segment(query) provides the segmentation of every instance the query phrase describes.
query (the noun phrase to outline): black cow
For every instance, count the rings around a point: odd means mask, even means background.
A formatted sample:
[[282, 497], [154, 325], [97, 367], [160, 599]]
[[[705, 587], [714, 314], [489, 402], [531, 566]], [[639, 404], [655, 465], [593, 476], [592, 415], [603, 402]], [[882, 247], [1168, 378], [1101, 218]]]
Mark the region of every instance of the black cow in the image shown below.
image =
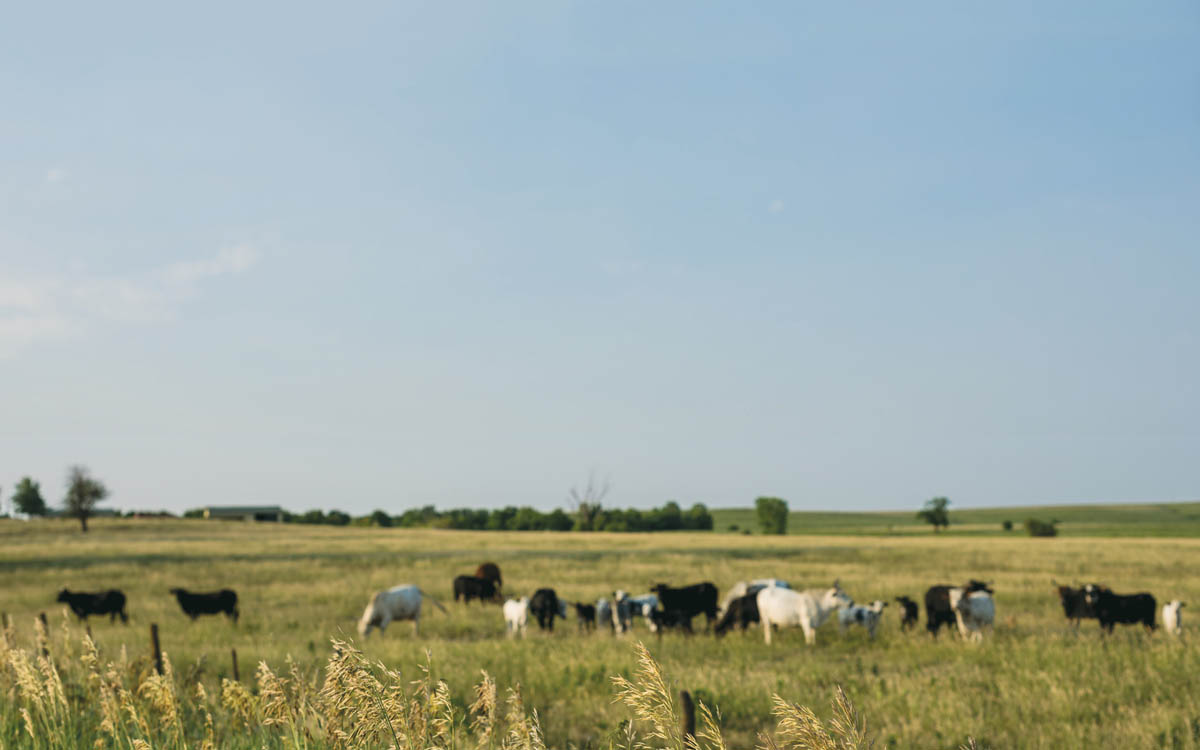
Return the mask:
[[91, 615], [110, 615], [110, 622], [114, 622], [119, 615], [123, 623], [127, 623], [128, 619], [125, 609], [126, 597], [120, 590], [109, 590], [95, 593], [83, 592], [71, 592], [65, 588], [57, 595], [57, 602], [66, 603], [78, 619], [85, 620]]
[[686, 630], [691, 631], [690, 622], [693, 616], [703, 613], [706, 617], [706, 626], [711, 627], [717, 615], [718, 588], [709, 581], [680, 588], [673, 588], [665, 584], [658, 584], [650, 589], [658, 596], [662, 611], [668, 615], [667, 619], [672, 622], [687, 620]]
[[721, 636], [736, 625], [743, 631], [752, 623], [760, 623], [760, 618], [757, 603], [757, 592], [733, 599], [730, 603], [725, 612], [715, 625], [713, 629], [717, 636]]
[[906, 596], [899, 596], [894, 599], [901, 605], [903, 612], [903, 617], [901, 625], [902, 631], [907, 630], [917, 625], [919, 618], [919, 609], [917, 603]]
[[574, 603], [573, 606], [576, 612], [578, 626], [581, 631], [586, 631], [594, 629], [596, 625], [596, 609], [595, 605], [582, 603]]
[[558, 598], [553, 588], [541, 588], [534, 593], [529, 602], [529, 611], [537, 619], [539, 627], [543, 630], [553, 630], [555, 616], [566, 618], [566, 601]]
[[[956, 587], [948, 585], [936, 585], [929, 588], [925, 595], [925, 602], [927, 621], [927, 630], [936, 638], [938, 631], [942, 625], [955, 626], [956, 618], [949, 601], [949, 590]], [[995, 592], [985, 583], [971, 579], [966, 585], [961, 587], [968, 593], [976, 591], [985, 591], [991, 595]]]
[[677, 628], [688, 634], [694, 633], [691, 623], [692, 618], [677, 610], [652, 609], [649, 618], [655, 632], [661, 637], [664, 631], [668, 629]]
[[495, 583], [488, 579], [465, 575], [460, 575], [454, 579], [453, 586], [454, 598], [457, 602], [461, 597], [464, 603], [469, 603], [473, 599], [478, 599], [482, 601], [500, 601], [500, 595]]
[[1092, 584], [1084, 587], [1086, 601], [1093, 609], [1102, 629], [1112, 633], [1116, 623], [1131, 624], [1142, 623], [1151, 633], [1155, 628], [1156, 600], [1150, 593], [1142, 593], [1127, 595], [1119, 595], [1104, 587]]
[[[1055, 585], [1066, 617], [1077, 628], [1082, 619], [1096, 619], [1097, 615], [1093, 606], [1087, 602], [1086, 591], [1087, 586], [1076, 588], [1067, 586]], [[1106, 589], [1098, 584], [1088, 584], [1094, 589]]]
[[214, 592], [190, 592], [181, 588], [172, 588], [169, 592], [176, 597], [184, 613], [195, 621], [200, 615], [224, 613], [236, 624], [239, 616], [237, 605], [238, 598], [236, 592], [230, 589], [224, 589]]

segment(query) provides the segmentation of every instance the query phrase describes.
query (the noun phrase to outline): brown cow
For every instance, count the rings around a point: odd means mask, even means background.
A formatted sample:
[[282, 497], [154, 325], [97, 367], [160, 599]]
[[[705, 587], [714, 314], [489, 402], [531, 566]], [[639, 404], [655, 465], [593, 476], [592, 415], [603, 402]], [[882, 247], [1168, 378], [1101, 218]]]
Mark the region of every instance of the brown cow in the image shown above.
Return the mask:
[[498, 592], [502, 586], [502, 581], [500, 569], [494, 562], [485, 562], [480, 565], [475, 572], [475, 577], [490, 580], [494, 582]]

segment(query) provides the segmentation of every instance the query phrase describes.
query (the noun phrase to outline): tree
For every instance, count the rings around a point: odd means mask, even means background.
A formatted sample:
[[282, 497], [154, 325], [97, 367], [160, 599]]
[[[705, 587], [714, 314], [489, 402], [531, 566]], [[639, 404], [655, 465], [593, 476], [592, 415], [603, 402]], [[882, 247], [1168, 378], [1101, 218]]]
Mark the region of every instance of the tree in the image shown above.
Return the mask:
[[933, 526], [936, 533], [941, 528], [948, 527], [949, 523], [948, 512], [948, 508], [950, 501], [944, 497], [934, 497], [927, 501], [921, 510], [917, 512], [917, 518], [925, 521]]
[[74, 465], [68, 471], [67, 481], [68, 489], [64, 504], [69, 515], [79, 519], [83, 533], [87, 532], [87, 521], [94, 510], [97, 503], [107, 498], [109, 493], [106, 487], [98, 480], [91, 477], [87, 468], [81, 465]]
[[787, 533], [788, 506], [785, 500], [773, 497], [758, 497], [755, 503], [758, 523], [764, 534], [782, 535]]
[[1052, 537], [1057, 536], [1058, 531], [1056, 527], [1057, 518], [1048, 523], [1034, 518], [1029, 518], [1023, 523], [1028, 534], [1033, 537]]
[[17, 485], [12, 499], [17, 512], [33, 516], [44, 516], [48, 513], [45, 501], [40, 493], [40, 485], [29, 477], [25, 477]]
[[568, 501], [576, 517], [575, 529], [583, 531], [599, 530], [595, 526], [602, 511], [602, 501], [611, 488], [607, 479], [597, 485], [593, 472], [589, 474], [587, 483], [581, 492], [576, 486], [571, 488], [568, 495]]
[[377, 509], [369, 517], [371, 525], [382, 527], [392, 527], [392, 519], [386, 512]]

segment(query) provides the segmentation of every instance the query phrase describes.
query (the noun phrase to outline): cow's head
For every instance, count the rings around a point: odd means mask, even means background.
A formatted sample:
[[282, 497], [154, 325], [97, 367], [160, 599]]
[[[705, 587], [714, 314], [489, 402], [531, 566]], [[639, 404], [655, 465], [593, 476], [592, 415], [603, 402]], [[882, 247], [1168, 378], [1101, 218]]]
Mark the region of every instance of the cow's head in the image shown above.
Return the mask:
[[853, 599], [844, 592], [840, 586], [840, 580], [835, 580], [832, 587], [825, 592], [822, 598], [822, 605], [826, 608], [841, 608], [853, 606]]
[[880, 600], [875, 600], [869, 605], [869, 609], [880, 614], [887, 605], [888, 607], [888, 602]]
[[64, 588], [58, 593], [56, 601], [59, 602], [67, 602], [70, 593], [68, 589]]

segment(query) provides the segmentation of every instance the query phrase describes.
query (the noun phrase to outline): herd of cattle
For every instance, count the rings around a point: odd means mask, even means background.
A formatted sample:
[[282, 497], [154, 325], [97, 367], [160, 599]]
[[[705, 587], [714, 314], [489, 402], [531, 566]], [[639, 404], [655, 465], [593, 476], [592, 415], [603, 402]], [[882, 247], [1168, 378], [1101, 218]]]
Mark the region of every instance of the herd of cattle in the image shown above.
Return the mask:
[[[814, 644], [817, 629], [835, 615], [841, 632], [854, 625], [862, 626], [873, 640], [888, 602], [877, 600], [865, 605], [856, 604], [836, 580], [830, 588], [794, 591], [788, 582], [772, 578], [738, 582], [718, 601], [718, 588], [709, 581], [679, 588], [659, 583], [644, 594], [633, 596], [621, 589], [592, 603], [570, 602], [558, 596], [553, 588], [538, 588], [531, 596], [503, 599], [500, 569], [491, 562], [479, 566], [474, 575], [460, 575], [452, 582], [455, 601], [500, 602], [508, 636], [524, 635], [532, 618], [542, 630], [552, 631], [557, 617], [565, 620], [573, 608], [579, 629], [588, 631], [603, 627], [618, 635], [630, 631], [634, 618], [642, 618], [651, 632], [660, 633], [673, 628], [692, 634], [692, 619], [704, 614], [707, 626], [719, 636], [736, 627], [744, 630], [754, 623], [761, 623], [766, 643], [771, 644], [773, 628], [801, 627], [807, 644]], [[981, 640], [986, 629], [992, 628], [995, 617], [994, 591], [990, 584], [972, 579], [962, 586], [934, 585], [925, 592], [926, 628], [935, 638], [943, 625], [957, 628], [964, 639]], [[1076, 588], [1056, 585], [1064, 613], [1076, 627], [1081, 619], [1097, 619], [1102, 629], [1111, 633], [1116, 624], [1141, 624], [1151, 631], [1155, 629], [1156, 599], [1148, 593], [1120, 595], [1101, 584], [1089, 584]], [[417, 633], [423, 599], [428, 598], [445, 613], [445, 607], [415, 585], [405, 584], [376, 594], [364, 612], [357, 629], [365, 637], [376, 626], [382, 632], [391, 621], [411, 620]], [[1180, 634], [1182, 601], [1175, 600], [1161, 607], [1163, 625], [1171, 634]], [[918, 603], [903, 595], [895, 598], [901, 606], [901, 630], [908, 630], [919, 623]]]
[[[814, 644], [818, 627], [835, 616], [842, 633], [855, 624], [864, 628], [873, 640], [888, 602], [880, 600], [857, 605], [836, 580], [830, 588], [795, 591], [787, 581], [771, 578], [738, 582], [718, 601], [718, 588], [709, 581], [679, 588], [659, 583], [644, 594], [633, 596], [621, 589], [592, 603], [568, 602], [550, 588], [539, 588], [529, 597], [503, 599], [501, 574], [497, 564], [482, 563], [473, 575], [457, 576], [452, 584], [455, 601], [500, 602], [508, 636], [524, 635], [531, 618], [544, 630], [553, 631], [556, 618], [566, 619], [571, 608], [582, 631], [604, 628], [616, 634], [630, 632], [635, 618], [643, 619], [650, 631], [659, 634], [671, 629], [692, 633], [692, 619], [704, 614], [707, 627], [720, 637], [734, 627], [744, 631], [753, 623], [762, 624], [765, 641], [770, 645], [774, 627], [800, 627], [808, 644]], [[1074, 587], [1055, 585], [1066, 617], [1076, 628], [1082, 619], [1094, 619], [1110, 634], [1116, 624], [1141, 624], [1150, 632], [1156, 628], [1157, 601], [1150, 593], [1119, 595], [1100, 583]], [[994, 591], [990, 584], [972, 579], [962, 586], [934, 585], [925, 592], [926, 629], [935, 637], [942, 626], [956, 627], [964, 638], [979, 641], [995, 621]], [[446, 613], [445, 606], [413, 584], [405, 584], [375, 594], [363, 614], [357, 629], [365, 638], [374, 627], [383, 632], [392, 621], [411, 620], [417, 634], [424, 598]], [[106, 615], [127, 622], [126, 597], [120, 590], [87, 593], [62, 590], [56, 598], [83, 620], [92, 615]], [[194, 620], [201, 615], [223, 613], [236, 624], [239, 615], [237, 594], [231, 589], [200, 593], [174, 587], [171, 591], [185, 614]], [[1171, 634], [1180, 634], [1182, 601], [1174, 600], [1160, 608], [1164, 628]], [[902, 631], [918, 625], [919, 604], [905, 596], [899, 596]]]

